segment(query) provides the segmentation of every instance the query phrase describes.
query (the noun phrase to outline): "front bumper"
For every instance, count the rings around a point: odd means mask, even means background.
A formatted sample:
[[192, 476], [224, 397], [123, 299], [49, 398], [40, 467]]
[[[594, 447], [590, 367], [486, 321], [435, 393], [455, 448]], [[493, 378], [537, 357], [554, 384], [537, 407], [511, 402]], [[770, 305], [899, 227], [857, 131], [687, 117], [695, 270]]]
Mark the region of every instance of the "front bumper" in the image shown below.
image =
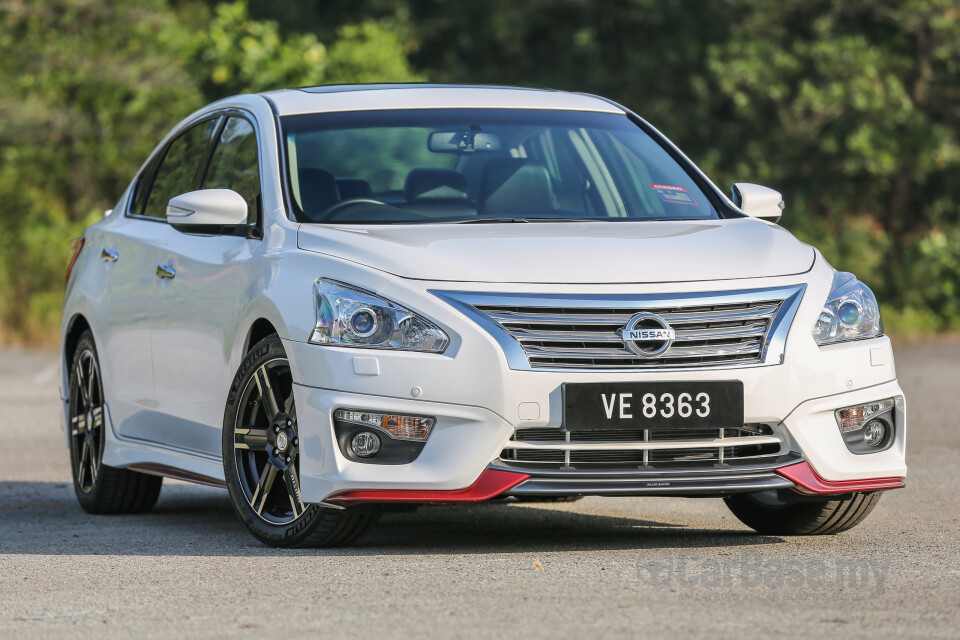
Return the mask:
[[[455, 358], [411, 353], [349, 350], [284, 341], [294, 369], [295, 391], [301, 435], [301, 477], [305, 501], [344, 503], [363, 500], [432, 502], [453, 502], [493, 497], [468, 491], [490, 469], [527, 476], [516, 482], [505, 482], [498, 495], [718, 495], [772, 489], [810, 490], [780, 470], [801, 462], [822, 482], [823, 493], [878, 489], [854, 481], [893, 478], [879, 489], [895, 488], [905, 475], [906, 409], [897, 409], [895, 438], [888, 450], [856, 456], [845, 447], [833, 414], [836, 408], [903, 395], [895, 377], [889, 339], [881, 338], [822, 349], [828, 372], [816, 375], [799, 366], [785, 366], [634, 374], [518, 372], [499, 366], [487, 376], [482, 368], [465, 377]], [[741, 379], [745, 390], [745, 422], [773, 424], [784, 440], [781, 458], [756, 470], [734, 465], [720, 465], [706, 469], [640, 470], [600, 472], [536, 471], [499, 460], [501, 452], [517, 428], [560, 426], [560, 383], [623, 379], [664, 380]], [[420, 456], [408, 465], [378, 465], [352, 461], [343, 456], [334, 438], [332, 411], [342, 407], [437, 417], [437, 423]], [[336, 380], [339, 390], [301, 384], [304, 380]], [[524, 405], [535, 404], [539, 412], [521, 414]]]

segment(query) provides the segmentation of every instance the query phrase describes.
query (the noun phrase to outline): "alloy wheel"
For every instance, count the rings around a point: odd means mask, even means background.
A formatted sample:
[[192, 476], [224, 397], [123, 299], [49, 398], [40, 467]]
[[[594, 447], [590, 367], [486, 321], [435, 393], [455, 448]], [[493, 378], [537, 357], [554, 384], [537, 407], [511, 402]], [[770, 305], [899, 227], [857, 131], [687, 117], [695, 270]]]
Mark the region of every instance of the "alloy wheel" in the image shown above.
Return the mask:
[[242, 390], [234, 428], [233, 445], [237, 475], [244, 498], [259, 518], [272, 525], [287, 525], [301, 517], [307, 511], [301, 495], [299, 477], [299, 442], [290, 363], [284, 358], [276, 358], [261, 364]]
[[100, 469], [103, 444], [104, 402], [99, 366], [92, 350], [84, 349], [76, 359], [74, 372], [70, 380], [69, 408], [71, 443], [71, 456], [76, 484], [83, 493], [89, 493], [93, 491]]

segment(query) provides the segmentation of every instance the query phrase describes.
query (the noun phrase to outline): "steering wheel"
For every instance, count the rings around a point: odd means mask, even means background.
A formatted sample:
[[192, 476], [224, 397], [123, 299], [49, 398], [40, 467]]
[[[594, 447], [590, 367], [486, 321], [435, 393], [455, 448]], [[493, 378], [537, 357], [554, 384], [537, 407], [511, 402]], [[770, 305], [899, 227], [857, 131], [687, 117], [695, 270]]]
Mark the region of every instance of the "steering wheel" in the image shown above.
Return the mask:
[[389, 206], [387, 203], [377, 200], [365, 198], [356, 198], [337, 203], [324, 211], [320, 219], [322, 221], [333, 219], [335, 213], [355, 205], [364, 204], [370, 204], [384, 206]]

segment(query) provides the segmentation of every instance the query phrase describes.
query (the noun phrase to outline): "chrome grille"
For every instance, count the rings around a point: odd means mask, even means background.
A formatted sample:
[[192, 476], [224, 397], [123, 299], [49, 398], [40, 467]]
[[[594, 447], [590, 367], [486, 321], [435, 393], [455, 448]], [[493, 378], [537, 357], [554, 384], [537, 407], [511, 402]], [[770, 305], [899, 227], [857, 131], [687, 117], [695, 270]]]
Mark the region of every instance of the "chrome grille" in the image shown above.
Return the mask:
[[628, 349], [618, 333], [639, 309], [633, 308], [590, 308], [490, 305], [476, 305], [477, 309], [506, 330], [522, 346], [532, 368], [577, 368], [582, 369], [684, 367], [724, 364], [762, 363], [768, 333], [783, 304], [784, 299], [770, 299], [753, 302], [728, 302], [695, 306], [645, 307], [641, 310], [657, 314], [676, 331], [676, 339], [666, 352], [656, 358], [642, 358]]
[[[509, 367], [515, 370], [596, 371], [639, 370], [663, 368], [722, 367], [770, 365], [783, 363], [787, 334], [805, 290], [803, 283], [778, 287], [716, 292], [603, 294], [518, 293], [430, 290], [432, 294], [445, 301], [474, 321], [495, 339], [503, 351]], [[667, 351], [657, 357], [643, 358], [627, 348], [616, 332], [639, 312], [655, 313], [665, 320], [676, 332], [676, 339]]]
[[772, 461], [783, 453], [785, 441], [769, 424], [752, 424], [733, 429], [672, 430], [660, 429], [621, 431], [579, 431], [565, 432], [555, 428], [536, 428], [518, 429], [501, 452], [500, 459], [513, 465], [534, 468], [583, 469], [600, 468], [634, 469], [641, 468], [685, 468], [710, 467], [747, 461], [754, 462]]

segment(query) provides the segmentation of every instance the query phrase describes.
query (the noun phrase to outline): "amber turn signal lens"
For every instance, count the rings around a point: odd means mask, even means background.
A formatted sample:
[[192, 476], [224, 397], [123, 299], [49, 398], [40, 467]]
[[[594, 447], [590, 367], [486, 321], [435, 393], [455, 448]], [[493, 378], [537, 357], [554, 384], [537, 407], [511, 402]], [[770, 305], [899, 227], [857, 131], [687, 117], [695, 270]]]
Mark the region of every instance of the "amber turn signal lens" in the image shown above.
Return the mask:
[[334, 419], [342, 421], [372, 427], [383, 431], [398, 439], [413, 440], [426, 440], [436, 422], [435, 418], [381, 413], [357, 410], [337, 409], [334, 413]]

